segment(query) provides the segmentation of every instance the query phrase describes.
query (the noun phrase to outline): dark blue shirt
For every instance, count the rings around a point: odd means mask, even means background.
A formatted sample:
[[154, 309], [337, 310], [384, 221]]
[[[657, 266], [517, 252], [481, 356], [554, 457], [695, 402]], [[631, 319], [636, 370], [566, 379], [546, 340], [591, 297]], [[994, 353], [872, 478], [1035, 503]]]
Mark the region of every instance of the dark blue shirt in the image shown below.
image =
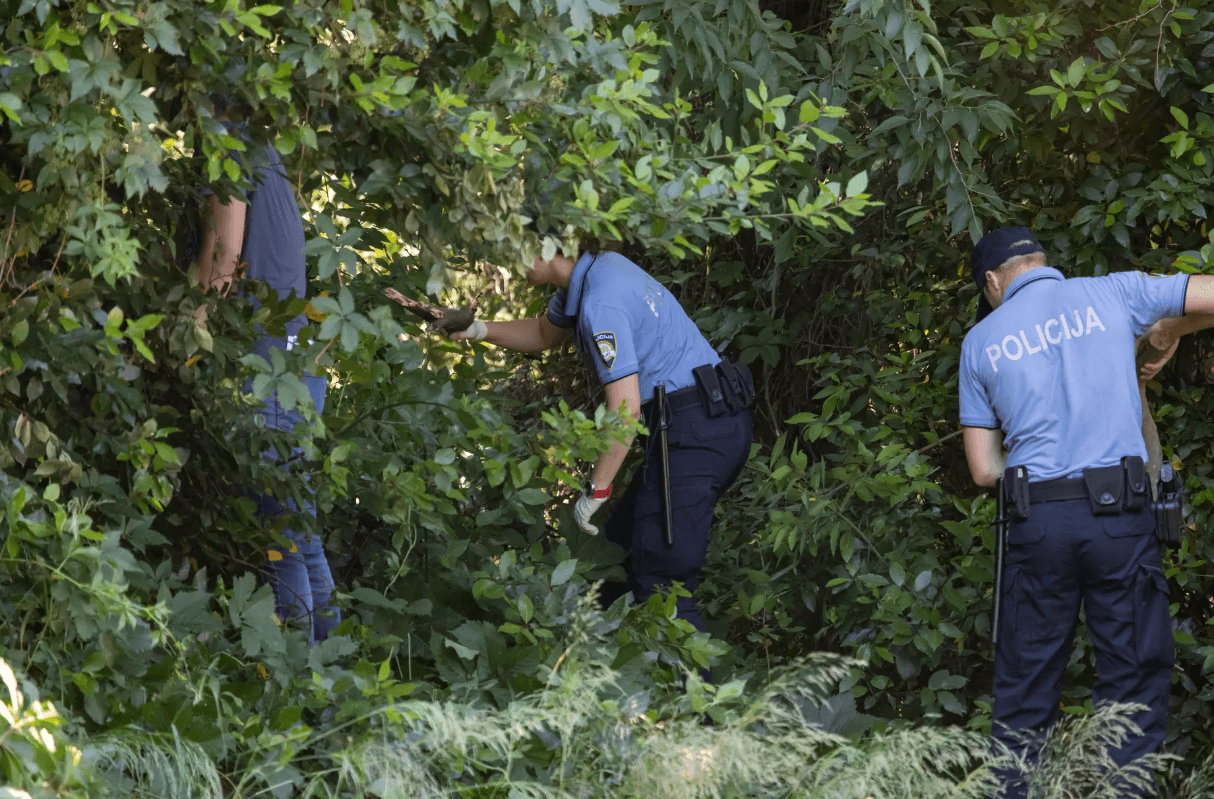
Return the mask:
[[[256, 172], [254, 187], [247, 198], [246, 234], [240, 261], [248, 263], [246, 277], [264, 282], [278, 293], [279, 300], [284, 300], [292, 293], [301, 298], [306, 296], [306, 263], [303, 250], [305, 239], [301, 212], [296, 200], [294, 189], [287, 176], [281, 160], [273, 146], [266, 146], [263, 151], [258, 151], [253, 162]], [[286, 325], [289, 340], [307, 323], [303, 314]]]

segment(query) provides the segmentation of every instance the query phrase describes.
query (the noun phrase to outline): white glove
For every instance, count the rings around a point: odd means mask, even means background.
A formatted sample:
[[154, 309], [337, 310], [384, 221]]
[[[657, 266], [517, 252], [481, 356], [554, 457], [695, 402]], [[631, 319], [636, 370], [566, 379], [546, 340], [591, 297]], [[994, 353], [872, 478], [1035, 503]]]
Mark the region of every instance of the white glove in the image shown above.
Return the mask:
[[579, 527], [586, 533], [590, 535], [595, 535], [599, 534], [599, 528], [590, 522], [591, 518], [607, 500], [608, 498], [596, 499], [588, 492], [583, 492], [577, 501], [574, 508], [575, 518]]
[[487, 327], [484, 321], [480, 320], [475, 320], [470, 326], [463, 331], [452, 333], [450, 337], [453, 340], [470, 340], [481, 341], [487, 336]]

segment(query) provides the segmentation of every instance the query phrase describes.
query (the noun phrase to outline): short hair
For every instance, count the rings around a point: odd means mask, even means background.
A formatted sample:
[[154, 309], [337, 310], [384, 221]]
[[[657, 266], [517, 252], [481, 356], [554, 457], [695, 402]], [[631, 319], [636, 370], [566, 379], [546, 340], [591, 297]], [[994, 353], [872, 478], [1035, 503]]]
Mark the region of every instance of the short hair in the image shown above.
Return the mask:
[[995, 271], [1014, 270], [1026, 265], [1031, 261], [1039, 261], [1043, 263], [1047, 260], [1044, 251], [1039, 251], [1016, 255], [1009, 258], [999, 264]]

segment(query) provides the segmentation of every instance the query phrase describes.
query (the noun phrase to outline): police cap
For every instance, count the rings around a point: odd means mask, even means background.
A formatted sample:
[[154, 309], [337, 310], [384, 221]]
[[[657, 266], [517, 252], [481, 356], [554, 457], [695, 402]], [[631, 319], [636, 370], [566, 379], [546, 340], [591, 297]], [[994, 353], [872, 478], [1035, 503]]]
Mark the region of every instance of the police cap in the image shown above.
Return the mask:
[[986, 282], [986, 273], [996, 269], [1010, 258], [1044, 251], [1037, 238], [1027, 227], [1015, 226], [997, 229], [986, 234], [974, 245], [971, 262], [973, 279], [979, 292], [979, 304], [975, 322], [980, 321], [993, 311], [983, 292]]

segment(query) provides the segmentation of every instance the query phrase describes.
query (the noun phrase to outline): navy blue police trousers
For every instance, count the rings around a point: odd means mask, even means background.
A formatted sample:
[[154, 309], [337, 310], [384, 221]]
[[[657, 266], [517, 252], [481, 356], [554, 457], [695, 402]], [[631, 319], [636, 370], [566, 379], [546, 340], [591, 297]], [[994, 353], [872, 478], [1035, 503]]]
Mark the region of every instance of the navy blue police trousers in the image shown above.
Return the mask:
[[[604, 601], [608, 603], [628, 589], [641, 603], [657, 590], [676, 581], [692, 592], [698, 587], [706, 557], [715, 503], [736, 479], [749, 457], [753, 428], [748, 408], [710, 417], [695, 388], [670, 395], [668, 443], [673, 530], [671, 546], [666, 544], [662, 470], [655, 402], [646, 402], [642, 408], [649, 435], [644, 439], [645, 459], [606, 523], [606, 538], [626, 550], [627, 586], [604, 586]], [[704, 626], [695, 597], [681, 597], [677, 600], [678, 616], [703, 632]]]
[[[993, 734], [1028, 761], [1034, 760], [1042, 732], [1058, 719], [1063, 674], [1069, 661], [1081, 603], [1095, 652], [1097, 675], [1093, 693], [1095, 703], [1139, 703], [1149, 708], [1132, 718], [1143, 731], [1109, 754], [1119, 766], [1158, 749], [1166, 737], [1170, 679], [1174, 658], [1168, 595], [1150, 509], [1110, 516], [1094, 516], [1086, 499], [1032, 504], [1028, 520], [1010, 524], [1002, 597], [1002, 617], [995, 664]], [[1009, 799], [1023, 798], [1027, 790], [1018, 768], [1002, 773]]]

